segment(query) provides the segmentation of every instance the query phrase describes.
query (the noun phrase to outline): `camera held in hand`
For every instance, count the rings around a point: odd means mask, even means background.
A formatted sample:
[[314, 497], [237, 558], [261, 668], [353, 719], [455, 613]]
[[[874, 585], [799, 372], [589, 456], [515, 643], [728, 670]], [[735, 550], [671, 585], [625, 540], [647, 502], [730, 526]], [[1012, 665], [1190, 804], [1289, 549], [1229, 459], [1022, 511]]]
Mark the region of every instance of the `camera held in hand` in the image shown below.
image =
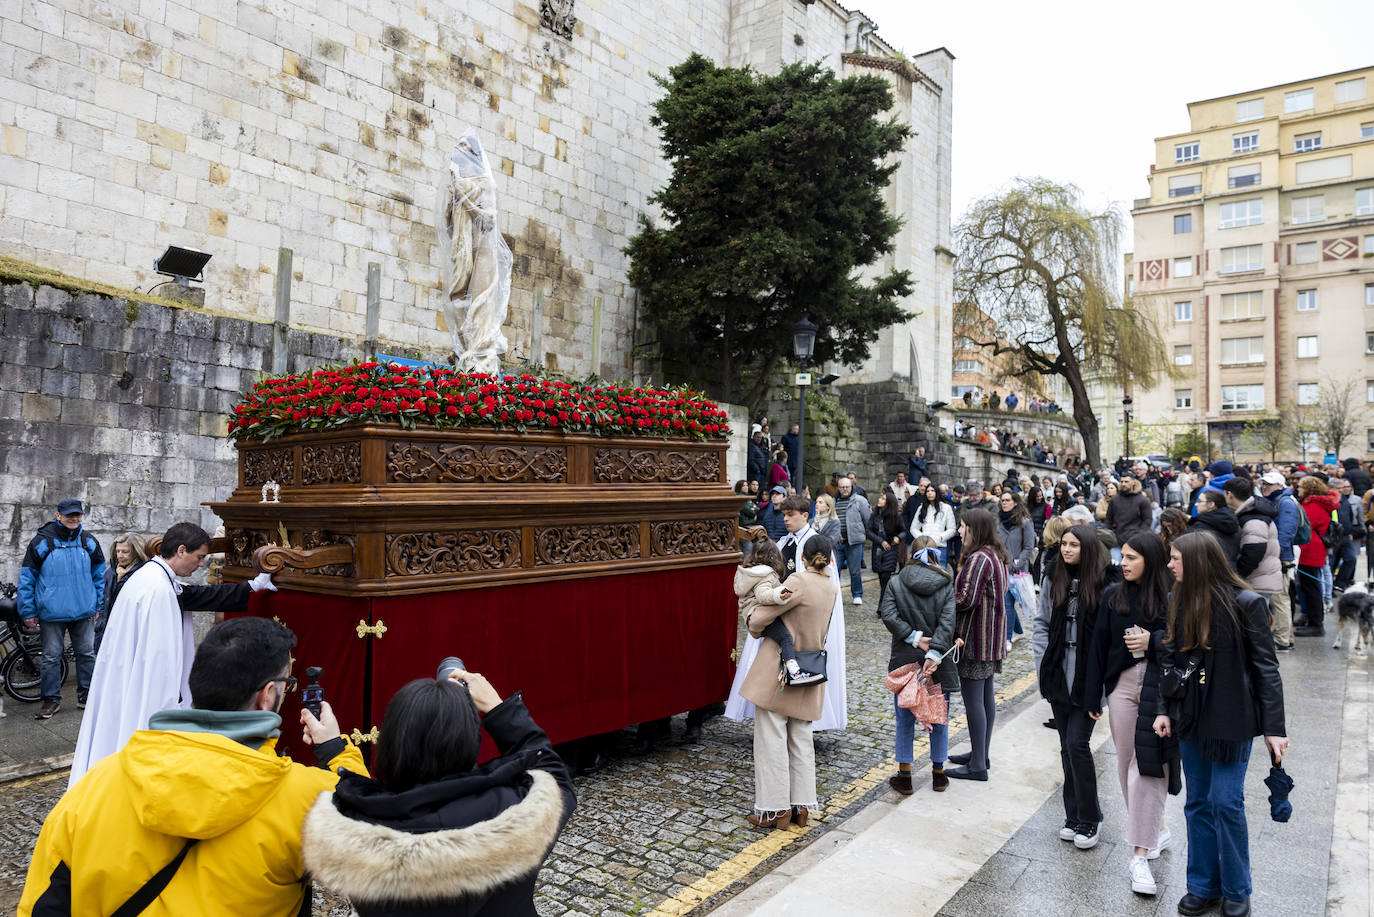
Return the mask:
[[466, 671], [465, 665], [461, 658], [454, 656], [450, 656], [443, 659], [440, 663], [437, 670], [436, 680], [441, 681], [448, 680], [451, 674], [456, 671]]

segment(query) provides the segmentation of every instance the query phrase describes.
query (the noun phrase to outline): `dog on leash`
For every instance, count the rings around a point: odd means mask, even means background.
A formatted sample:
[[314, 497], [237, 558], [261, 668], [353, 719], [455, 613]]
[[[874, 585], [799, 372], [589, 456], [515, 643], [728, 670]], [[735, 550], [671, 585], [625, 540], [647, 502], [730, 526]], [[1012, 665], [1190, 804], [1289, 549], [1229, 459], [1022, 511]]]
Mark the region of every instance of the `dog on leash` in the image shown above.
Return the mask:
[[1341, 649], [1344, 631], [1348, 621], [1356, 628], [1353, 648], [1353, 652], [1363, 652], [1374, 640], [1374, 580], [1366, 583], [1354, 583], [1338, 599], [1335, 606], [1338, 617], [1335, 640], [1332, 649]]

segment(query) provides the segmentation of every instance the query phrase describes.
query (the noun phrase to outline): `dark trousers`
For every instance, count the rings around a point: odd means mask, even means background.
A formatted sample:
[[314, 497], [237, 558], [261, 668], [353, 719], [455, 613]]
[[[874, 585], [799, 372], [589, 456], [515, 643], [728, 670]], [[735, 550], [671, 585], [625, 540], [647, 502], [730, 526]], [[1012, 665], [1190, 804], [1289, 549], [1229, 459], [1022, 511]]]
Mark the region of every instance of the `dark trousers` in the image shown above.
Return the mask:
[[785, 663], [796, 658], [793, 639], [790, 632], [780, 618], [776, 619], [763, 629], [762, 636], [773, 640], [778, 644], [781, 662]]
[[1071, 822], [1097, 824], [1104, 820], [1099, 805], [1096, 777], [1096, 768], [1090, 744], [1092, 733], [1096, 724], [1084, 709], [1067, 704], [1051, 702], [1061, 749], [1061, 760], [1064, 777], [1063, 796], [1066, 820]]
[[965, 707], [968, 732], [971, 744], [970, 759], [967, 766], [970, 771], [986, 771], [991, 739], [996, 711], [996, 703], [993, 676], [980, 680], [961, 679], [961, 694]]
[[1297, 580], [1303, 608], [1309, 626], [1321, 627], [1323, 622], [1324, 606], [1322, 594], [1322, 571], [1320, 567], [1299, 564]]
[[1333, 588], [1346, 589], [1353, 583], [1356, 572], [1356, 565], [1359, 544], [1351, 538], [1347, 536], [1342, 538], [1340, 542], [1332, 553]]

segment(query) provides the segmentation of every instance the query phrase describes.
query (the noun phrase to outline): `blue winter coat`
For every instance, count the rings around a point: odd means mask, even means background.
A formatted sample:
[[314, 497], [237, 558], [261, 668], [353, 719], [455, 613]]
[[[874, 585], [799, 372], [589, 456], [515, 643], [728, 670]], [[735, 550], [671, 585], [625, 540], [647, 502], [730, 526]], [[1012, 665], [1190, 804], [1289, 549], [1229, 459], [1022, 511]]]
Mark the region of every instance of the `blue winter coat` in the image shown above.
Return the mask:
[[25, 618], [35, 617], [45, 622], [64, 622], [80, 620], [93, 616], [102, 606], [105, 584], [106, 563], [97, 539], [80, 528], [73, 531], [54, 520], [41, 527], [28, 546], [19, 574], [18, 595], [20, 615]]
[[1268, 499], [1279, 508], [1276, 522], [1280, 550], [1279, 557], [1281, 563], [1291, 563], [1295, 561], [1294, 541], [1299, 524], [1299, 515], [1303, 512], [1290, 488], [1285, 488]]

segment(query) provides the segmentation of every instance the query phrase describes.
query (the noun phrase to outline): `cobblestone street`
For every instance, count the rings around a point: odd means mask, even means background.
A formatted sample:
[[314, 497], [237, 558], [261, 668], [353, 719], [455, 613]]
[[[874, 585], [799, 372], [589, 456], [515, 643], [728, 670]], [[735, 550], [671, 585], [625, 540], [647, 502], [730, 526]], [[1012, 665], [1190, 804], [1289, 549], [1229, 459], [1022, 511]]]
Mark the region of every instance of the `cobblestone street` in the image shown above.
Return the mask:
[[[542, 872], [536, 902], [543, 915], [593, 915], [704, 912], [735, 893], [888, 790], [886, 780], [891, 754], [891, 695], [882, 687], [890, 637], [876, 616], [877, 583], [870, 583], [864, 606], [846, 605], [849, 728], [843, 733], [819, 733], [816, 742], [818, 781], [823, 812], [808, 831], [791, 829], [792, 842], [764, 856], [749, 847], [768, 835], [748, 825], [743, 818], [752, 808], [752, 725], [716, 718], [706, 723], [700, 745], [680, 745], [683, 717], [675, 718], [673, 740], [641, 758], [626, 754], [634, 733], [628, 729], [618, 737], [615, 757], [603, 771], [578, 779], [579, 807]], [[0, 836], [5, 852], [0, 860], [0, 913], [13, 913], [41, 822], [66, 787], [66, 771], [9, 783], [0, 796]], [[1001, 690], [1031, 672], [1030, 640], [1019, 641], [998, 683]], [[321, 889], [316, 894], [316, 914], [347, 915], [347, 906]], [[26, 716], [25, 708], [9, 705], [11, 716]], [[957, 696], [950, 717], [963, 715]]]

